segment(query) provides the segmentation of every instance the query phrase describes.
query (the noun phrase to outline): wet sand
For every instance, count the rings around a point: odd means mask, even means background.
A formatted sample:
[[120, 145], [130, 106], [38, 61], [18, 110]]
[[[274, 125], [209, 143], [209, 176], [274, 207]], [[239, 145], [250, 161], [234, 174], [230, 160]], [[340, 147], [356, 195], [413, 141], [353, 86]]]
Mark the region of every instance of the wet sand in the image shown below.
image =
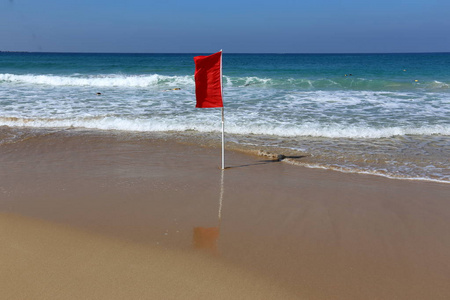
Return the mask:
[[47, 135], [40, 135], [17, 142], [0, 146], [0, 263], [0, 288], [7, 299], [90, 299], [133, 298], [190, 299], [448, 299], [450, 292], [450, 187], [446, 184], [395, 180], [373, 176], [305, 168], [242, 153], [227, 152], [227, 171], [220, 171], [220, 149], [206, 148], [154, 138], [147, 139], [101, 133], [59, 132]]

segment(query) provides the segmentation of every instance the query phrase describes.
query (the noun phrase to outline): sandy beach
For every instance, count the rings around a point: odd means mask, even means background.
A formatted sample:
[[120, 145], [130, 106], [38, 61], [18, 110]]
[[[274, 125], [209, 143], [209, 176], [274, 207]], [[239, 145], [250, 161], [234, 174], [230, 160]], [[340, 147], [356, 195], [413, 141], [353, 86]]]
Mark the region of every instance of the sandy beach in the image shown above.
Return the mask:
[[73, 130], [34, 135], [20, 141], [0, 146], [0, 287], [3, 299], [448, 299], [450, 295], [450, 191], [448, 184], [419, 181], [397, 180], [374, 176], [306, 168], [253, 155], [226, 151], [228, 170], [220, 171], [220, 148], [202, 147], [166, 139]]

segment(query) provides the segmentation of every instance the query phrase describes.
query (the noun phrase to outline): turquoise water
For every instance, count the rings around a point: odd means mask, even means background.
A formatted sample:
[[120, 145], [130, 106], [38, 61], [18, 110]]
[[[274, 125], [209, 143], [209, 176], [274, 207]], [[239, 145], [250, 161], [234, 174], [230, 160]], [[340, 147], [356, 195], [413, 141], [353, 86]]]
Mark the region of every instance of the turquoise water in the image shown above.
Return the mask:
[[[450, 53], [424, 54], [231, 54], [224, 52], [223, 61], [226, 131], [230, 141], [238, 145], [253, 147], [266, 146], [277, 150], [286, 149], [307, 154], [308, 158], [300, 163], [306, 166], [328, 168], [348, 172], [360, 172], [399, 178], [450, 182]], [[108, 130], [179, 133], [214, 137], [220, 130], [220, 113], [215, 109], [195, 109], [194, 63], [193, 58], [196, 54], [102, 54], [0, 53], [0, 126], [5, 125], [11, 128], [65, 128], [69, 127]]]

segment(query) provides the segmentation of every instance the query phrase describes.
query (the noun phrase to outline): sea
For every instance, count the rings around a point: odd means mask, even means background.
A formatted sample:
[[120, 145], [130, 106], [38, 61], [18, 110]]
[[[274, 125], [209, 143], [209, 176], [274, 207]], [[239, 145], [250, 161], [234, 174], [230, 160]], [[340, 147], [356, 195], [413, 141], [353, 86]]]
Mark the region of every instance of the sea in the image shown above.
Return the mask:
[[[304, 167], [328, 169], [343, 172], [369, 174], [397, 179], [450, 183], [450, 53], [402, 54], [234, 54], [223, 52], [223, 82], [226, 146], [236, 150], [264, 149], [265, 153], [284, 154], [287, 162]], [[32, 132], [49, 132], [66, 130], [74, 132], [87, 130], [115, 134], [151, 134], [193, 142], [220, 144], [221, 120], [221, 108], [195, 109], [194, 56], [211, 53], [172, 54], [15, 53], [2, 52], [0, 56], [0, 146], [21, 141]]]

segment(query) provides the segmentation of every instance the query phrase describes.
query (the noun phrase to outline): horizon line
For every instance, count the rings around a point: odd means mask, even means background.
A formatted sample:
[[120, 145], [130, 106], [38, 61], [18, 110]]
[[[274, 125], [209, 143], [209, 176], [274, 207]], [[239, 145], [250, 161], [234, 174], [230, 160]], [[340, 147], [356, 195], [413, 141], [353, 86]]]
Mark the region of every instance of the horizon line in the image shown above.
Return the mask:
[[[260, 55], [264, 54], [271, 55], [287, 55], [291, 54], [306, 55], [341, 55], [339, 54], [345, 55], [354, 54], [352, 55], [367, 54], [431, 54], [445, 54], [450, 53], [450, 51], [432, 51], [416, 52], [413, 51], [409, 52], [224, 52], [224, 54], [249, 54]], [[211, 53], [209, 52], [98, 52], [84, 51], [80, 52], [66, 51], [32, 51], [10, 50], [0, 50], [0, 53], [32, 53], [55, 54], [200, 54]]]

